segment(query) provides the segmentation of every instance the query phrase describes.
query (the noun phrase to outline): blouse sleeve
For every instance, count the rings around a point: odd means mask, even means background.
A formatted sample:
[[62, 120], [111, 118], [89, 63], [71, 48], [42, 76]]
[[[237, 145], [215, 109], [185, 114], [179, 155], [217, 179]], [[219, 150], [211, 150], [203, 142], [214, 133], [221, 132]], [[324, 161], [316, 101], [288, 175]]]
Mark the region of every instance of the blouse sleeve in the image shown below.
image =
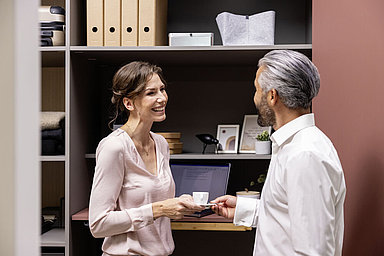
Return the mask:
[[152, 204], [148, 204], [137, 208], [125, 209], [116, 211], [117, 201], [123, 184], [124, 176], [124, 152], [122, 143], [112, 138], [99, 145], [96, 155], [96, 165], [90, 199], [89, 210], [89, 214], [90, 230], [94, 237], [107, 237], [137, 230], [153, 223], [153, 219]]

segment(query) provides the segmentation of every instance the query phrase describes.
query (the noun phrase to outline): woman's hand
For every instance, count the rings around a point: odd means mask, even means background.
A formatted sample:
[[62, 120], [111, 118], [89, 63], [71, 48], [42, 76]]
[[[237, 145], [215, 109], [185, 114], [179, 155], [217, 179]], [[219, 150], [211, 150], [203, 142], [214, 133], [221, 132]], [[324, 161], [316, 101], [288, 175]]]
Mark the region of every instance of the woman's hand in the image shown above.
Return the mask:
[[192, 196], [188, 195], [183, 195], [179, 197], [153, 203], [152, 204], [153, 216], [156, 220], [156, 218], [164, 216], [173, 219], [179, 219], [183, 218], [183, 216], [187, 214], [191, 214], [197, 211], [201, 211], [205, 209], [205, 208], [194, 203]]

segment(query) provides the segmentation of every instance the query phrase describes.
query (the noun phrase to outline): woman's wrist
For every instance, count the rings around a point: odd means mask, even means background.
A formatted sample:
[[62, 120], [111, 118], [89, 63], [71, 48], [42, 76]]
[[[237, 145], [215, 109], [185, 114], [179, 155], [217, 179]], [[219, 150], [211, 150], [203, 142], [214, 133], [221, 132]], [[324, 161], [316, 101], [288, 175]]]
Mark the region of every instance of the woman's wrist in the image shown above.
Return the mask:
[[152, 206], [153, 218], [156, 219], [162, 216], [162, 213], [163, 205], [161, 201], [160, 202], [156, 202], [152, 203]]

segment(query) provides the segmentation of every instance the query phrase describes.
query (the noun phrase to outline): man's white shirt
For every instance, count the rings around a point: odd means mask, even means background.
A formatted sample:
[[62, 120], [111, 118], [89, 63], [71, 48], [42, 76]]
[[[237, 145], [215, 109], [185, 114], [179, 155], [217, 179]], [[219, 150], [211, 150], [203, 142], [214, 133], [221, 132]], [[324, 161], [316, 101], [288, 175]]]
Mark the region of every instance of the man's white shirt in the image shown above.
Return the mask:
[[331, 141], [316, 127], [313, 114], [307, 114], [297, 118], [281, 127], [271, 136], [272, 146], [272, 157], [260, 200], [250, 198], [238, 197], [234, 220], [233, 224], [256, 227], [254, 254], [258, 256], [263, 255], [319, 255], [323, 256], [332, 255], [338, 256], [342, 254], [342, 250], [344, 227], [344, 216], [343, 209], [346, 190], [342, 167], [336, 151]]

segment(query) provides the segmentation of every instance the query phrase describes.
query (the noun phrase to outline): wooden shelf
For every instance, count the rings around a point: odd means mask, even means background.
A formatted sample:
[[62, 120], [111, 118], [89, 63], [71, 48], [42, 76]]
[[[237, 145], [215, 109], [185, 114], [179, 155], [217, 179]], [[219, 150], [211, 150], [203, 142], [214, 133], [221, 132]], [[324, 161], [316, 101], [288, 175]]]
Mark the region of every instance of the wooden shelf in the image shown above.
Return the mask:
[[87, 208], [84, 209], [72, 215], [72, 220], [88, 221], [88, 217], [89, 209]]
[[236, 226], [232, 223], [210, 223], [190, 222], [171, 222], [172, 231], [173, 230], [193, 230], [198, 231], [196, 230], [205, 231], [248, 231], [253, 229], [250, 227], [240, 226]]
[[[224, 159], [222, 160], [228, 159], [237, 160], [235, 159], [244, 160], [258, 160], [258, 159], [262, 160], [266, 160], [271, 159], [271, 155], [248, 154], [207, 154], [189, 153], [186, 153], [182, 154], [174, 154], [170, 155], [170, 159], [185, 160], [192, 160], [196, 159], [197, 160], [201, 159], [208, 160], [217, 160]], [[93, 159], [95, 158], [95, 154], [86, 154], [85, 157], [87, 159]]]
[[44, 247], [65, 247], [65, 229], [57, 228], [55, 228], [41, 235], [41, 246]]
[[[180, 220], [172, 220], [171, 225], [173, 230], [193, 230], [216, 231], [245, 231], [252, 230], [252, 228], [243, 226], [235, 226], [232, 222], [232, 220], [226, 219], [222, 217], [215, 214], [211, 214], [200, 218], [192, 217], [185, 217]], [[72, 220], [83, 221], [88, 221], [88, 208], [86, 208], [72, 215]]]

